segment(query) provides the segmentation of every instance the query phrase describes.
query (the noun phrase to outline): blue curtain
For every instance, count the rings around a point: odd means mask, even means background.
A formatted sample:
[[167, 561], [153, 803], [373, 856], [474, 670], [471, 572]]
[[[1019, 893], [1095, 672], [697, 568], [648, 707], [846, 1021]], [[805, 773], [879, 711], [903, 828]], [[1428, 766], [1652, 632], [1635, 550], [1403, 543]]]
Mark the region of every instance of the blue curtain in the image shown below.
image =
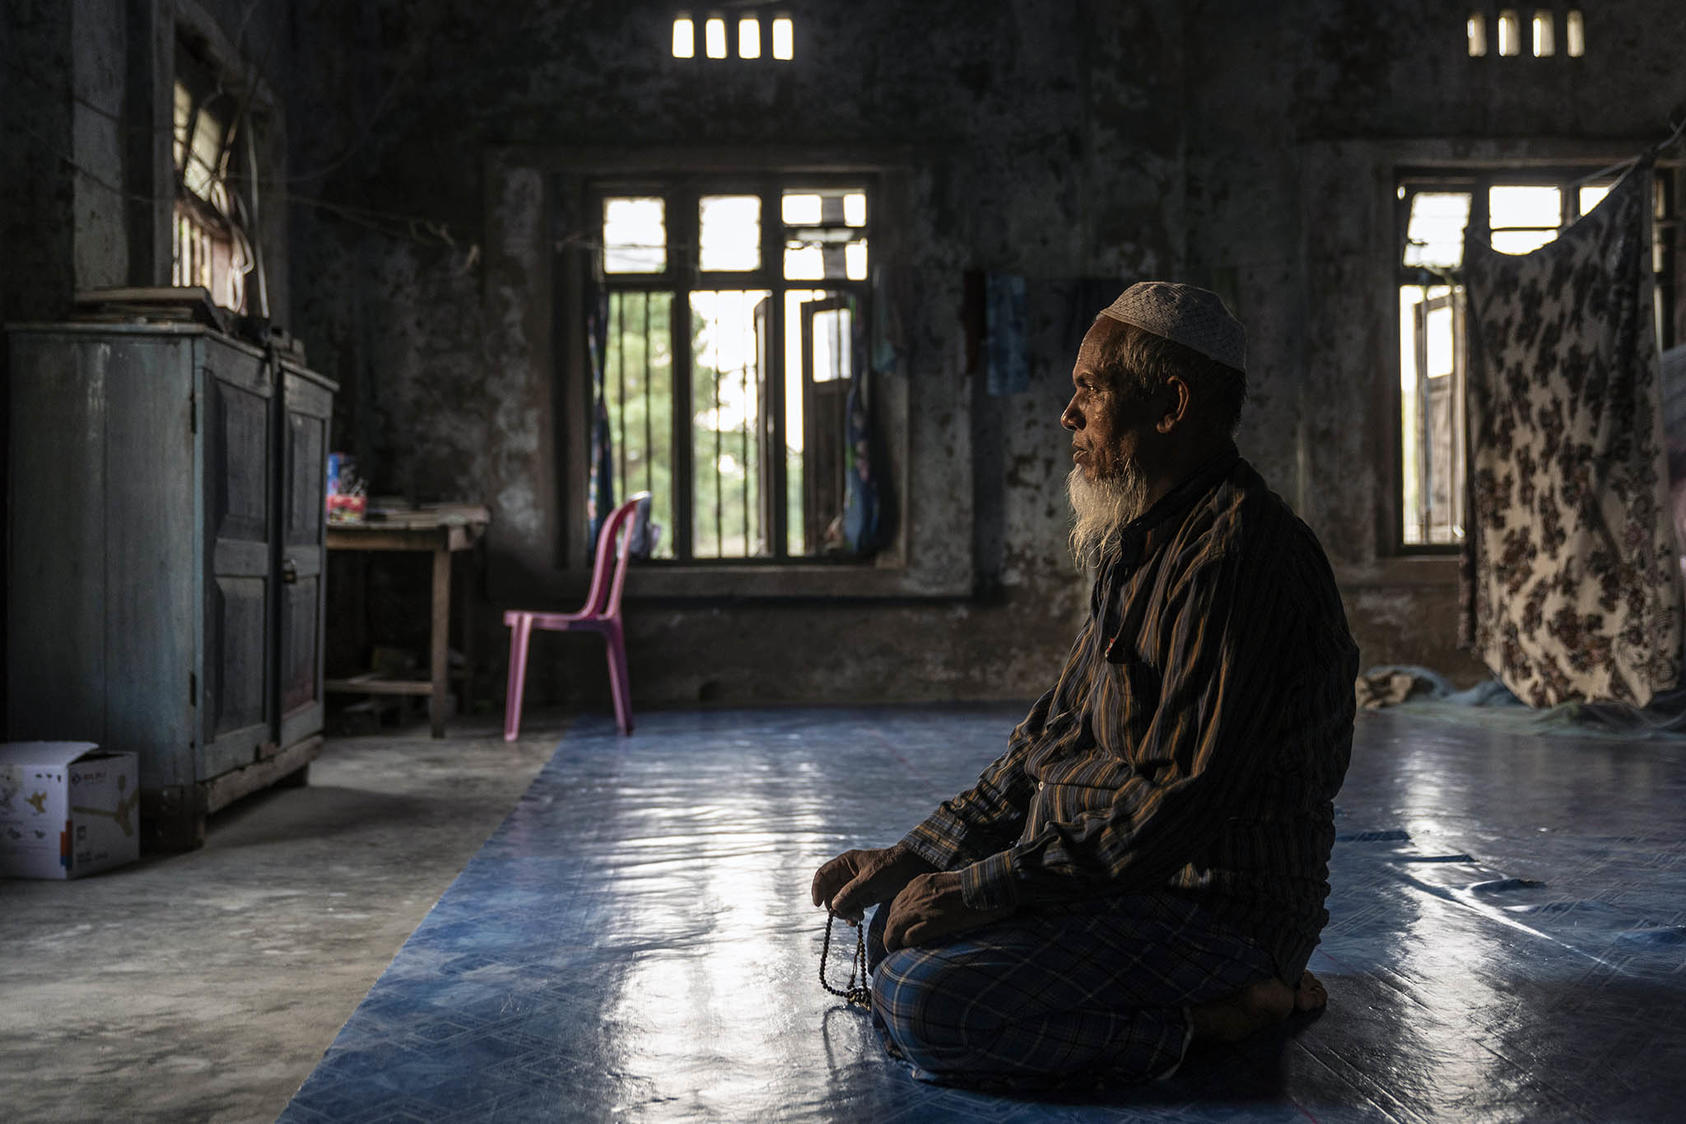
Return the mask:
[[[843, 517], [843, 533], [851, 553], [861, 556], [872, 555], [882, 544], [882, 526], [879, 484], [873, 458], [875, 439], [868, 406], [867, 380], [874, 375], [873, 366], [878, 361], [895, 364], [895, 352], [883, 335], [868, 343], [859, 311], [851, 298], [852, 346], [857, 357], [867, 355], [870, 346], [872, 358], [867, 364], [858, 365], [846, 401], [845, 485], [846, 490]], [[880, 321], [886, 315], [882, 308], [875, 313]]]
[[1027, 392], [1030, 388], [1030, 369], [1028, 345], [1026, 280], [1022, 276], [991, 273], [986, 280], [986, 317], [987, 391], [993, 397]]
[[608, 293], [604, 286], [593, 284], [588, 302], [587, 333], [593, 392], [593, 405], [590, 432], [590, 460], [588, 498], [588, 514], [590, 522], [590, 545], [594, 549], [602, 526], [615, 507], [615, 486], [613, 468], [613, 454], [606, 393], [606, 351], [609, 302]]

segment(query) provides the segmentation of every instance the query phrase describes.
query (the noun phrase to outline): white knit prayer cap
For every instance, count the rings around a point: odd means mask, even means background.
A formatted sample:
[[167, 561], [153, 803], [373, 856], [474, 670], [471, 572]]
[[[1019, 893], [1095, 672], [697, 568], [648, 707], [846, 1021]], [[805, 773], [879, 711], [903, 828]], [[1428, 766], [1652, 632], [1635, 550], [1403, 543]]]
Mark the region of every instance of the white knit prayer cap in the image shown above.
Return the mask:
[[1221, 364], [1244, 372], [1246, 352], [1245, 330], [1216, 294], [1208, 290], [1185, 284], [1160, 281], [1134, 283], [1098, 315], [1133, 325], [1187, 347]]

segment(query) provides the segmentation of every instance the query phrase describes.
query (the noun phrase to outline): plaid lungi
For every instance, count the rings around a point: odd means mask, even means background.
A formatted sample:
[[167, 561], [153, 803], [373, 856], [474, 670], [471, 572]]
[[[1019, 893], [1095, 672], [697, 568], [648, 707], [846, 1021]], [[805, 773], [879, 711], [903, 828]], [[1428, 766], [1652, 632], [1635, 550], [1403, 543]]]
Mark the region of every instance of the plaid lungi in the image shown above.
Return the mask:
[[[1169, 1076], [1180, 1063], [1193, 1033], [1186, 1008], [1225, 996], [1276, 973], [1271, 955], [1243, 936], [1226, 930], [1194, 902], [1171, 894], [1142, 893], [1042, 908], [963, 934], [940, 946], [900, 949], [879, 959], [872, 977], [873, 1018], [889, 1049], [911, 1063], [916, 1077], [941, 1083], [1039, 1085], [1083, 1073], [1132, 1082]], [[878, 954], [888, 905], [879, 907], [869, 934], [869, 950]]]

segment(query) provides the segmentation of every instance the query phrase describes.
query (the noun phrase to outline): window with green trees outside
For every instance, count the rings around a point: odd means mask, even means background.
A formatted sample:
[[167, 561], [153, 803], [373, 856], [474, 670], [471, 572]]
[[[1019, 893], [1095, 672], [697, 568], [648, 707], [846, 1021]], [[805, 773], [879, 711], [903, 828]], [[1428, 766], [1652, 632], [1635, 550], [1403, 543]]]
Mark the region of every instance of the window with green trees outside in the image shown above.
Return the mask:
[[749, 184], [695, 180], [604, 191], [597, 197], [601, 227], [601, 281], [608, 294], [604, 371], [615, 493], [652, 492], [652, 519], [661, 529], [653, 557], [681, 562], [815, 558], [843, 555], [847, 404], [867, 335], [870, 190], [866, 182], [786, 178]]

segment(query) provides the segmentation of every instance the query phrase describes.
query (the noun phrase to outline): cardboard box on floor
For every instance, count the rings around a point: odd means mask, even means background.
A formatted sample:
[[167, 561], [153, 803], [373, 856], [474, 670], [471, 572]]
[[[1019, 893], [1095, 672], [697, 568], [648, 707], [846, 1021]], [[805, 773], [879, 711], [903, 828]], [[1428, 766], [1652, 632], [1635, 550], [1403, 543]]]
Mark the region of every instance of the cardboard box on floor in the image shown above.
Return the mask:
[[57, 879], [75, 878], [134, 861], [138, 855], [138, 762], [134, 753], [108, 751], [88, 742], [24, 742], [0, 744], [0, 876]]

